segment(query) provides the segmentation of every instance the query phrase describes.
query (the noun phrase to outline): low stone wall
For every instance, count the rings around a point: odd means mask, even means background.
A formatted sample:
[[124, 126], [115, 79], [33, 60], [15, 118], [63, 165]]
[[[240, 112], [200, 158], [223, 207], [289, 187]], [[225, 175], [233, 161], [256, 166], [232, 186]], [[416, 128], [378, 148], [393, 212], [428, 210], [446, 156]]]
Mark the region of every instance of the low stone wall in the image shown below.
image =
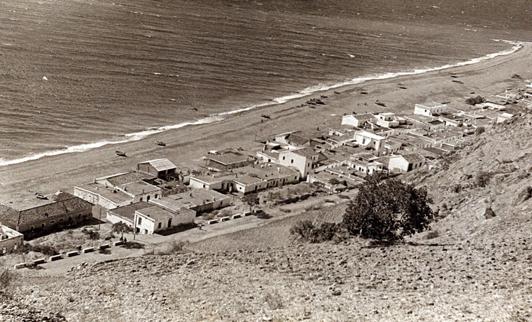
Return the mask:
[[60, 254], [50, 256], [46, 259], [47, 258], [41, 258], [33, 260], [29, 262], [21, 263], [14, 265], [14, 269], [20, 269], [25, 268], [32, 267], [49, 262], [53, 262], [62, 260], [66, 258], [78, 256], [85, 254], [94, 252], [98, 250], [102, 250], [109, 249], [114, 246], [120, 246], [125, 243], [122, 241], [116, 241], [112, 243], [102, 243], [96, 247], [89, 247], [83, 248], [79, 247], [81, 250], [62, 251]]

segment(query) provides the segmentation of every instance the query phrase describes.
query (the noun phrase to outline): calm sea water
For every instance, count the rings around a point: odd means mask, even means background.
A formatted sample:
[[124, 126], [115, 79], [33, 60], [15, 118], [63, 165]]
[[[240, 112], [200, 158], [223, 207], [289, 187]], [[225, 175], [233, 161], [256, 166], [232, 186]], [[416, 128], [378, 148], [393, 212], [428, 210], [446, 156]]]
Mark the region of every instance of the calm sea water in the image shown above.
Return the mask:
[[514, 30], [530, 30], [531, 4], [529, 0], [514, 0], [511, 7], [500, 6], [505, 1], [408, 1], [346, 1], [315, 1], [171, 0], [162, 1], [148, 0], [1, 0], [0, 5], [0, 159], [8, 160], [55, 149], [112, 138], [139, 130], [201, 118], [213, 113], [269, 101], [307, 87], [333, 83], [359, 75], [438, 65], [469, 58], [500, 50], [501, 44], [492, 43], [486, 28], [497, 30], [510, 38]]

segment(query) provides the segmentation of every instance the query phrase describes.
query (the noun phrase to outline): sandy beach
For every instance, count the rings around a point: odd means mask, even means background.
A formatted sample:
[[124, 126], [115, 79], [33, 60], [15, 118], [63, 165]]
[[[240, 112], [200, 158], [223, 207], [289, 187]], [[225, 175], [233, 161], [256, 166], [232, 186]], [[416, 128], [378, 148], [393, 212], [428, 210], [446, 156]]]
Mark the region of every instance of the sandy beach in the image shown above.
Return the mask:
[[[74, 185], [92, 181], [95, 177], [125, 171], [134, 167], [138, 161], [165, 157], [180, 165], [189, 166], [197, 162], [208, 150], [232, 147], [252, 148], [258, 146], [257, 140], [274, 133], [291, 130], [302, 130], [339, 124], [339, 116], [348, 112], [376, 112], [384, 109], [396, 112], [410, 111], [415, 103], [430, 101], [448, 101], [459, 106], [463, 105], [464, 98], [473, 94], [484, 95], [503, 91], [519, 80], [511, 79], [512, 74], [519, 74], [525, 79], [532, 79], [532, 43], [525, 43], [522, 49], [513, 54], [496, 58], [472, 65], [412, 76], [405, 76], [387, 80], [371, 81], [363, 84], [348, 86], [316, 94], [312, 96], [231, 116], [221, 122], [187, 127], [154, 135], [143, 140], [124, 144], [107, 146], [86, 152], [60, 155], [0, 168], [0, 202], [4, 203], [33, 196], [35, 192], [51, 193], [61, 189], [69, 191]], [[310, 108], [302, 105], [308, 98], [326, 95], [326, 105]], [[125, 151], [129, 157], [122, 158], [115, 155], [115, 150]], [[452, 82], [451, 74], [456, 74], [464, 84]], [[154, 143], [159, 140], [164, 141], [167, 145], [163, 148]], [[268, 121], [260, 116], [265, 113], [272, 118]], [[384, 103], [386, 108], [375, 104], [377, 100]], [[368, 94], [361, 94], [362, 88]]]

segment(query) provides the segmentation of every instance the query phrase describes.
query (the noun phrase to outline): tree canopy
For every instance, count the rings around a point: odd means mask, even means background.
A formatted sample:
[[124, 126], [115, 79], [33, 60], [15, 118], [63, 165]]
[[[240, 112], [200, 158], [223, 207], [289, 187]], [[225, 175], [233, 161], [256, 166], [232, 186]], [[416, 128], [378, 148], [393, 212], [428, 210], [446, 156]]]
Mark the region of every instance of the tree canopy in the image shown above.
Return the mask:
[[358, 195], [350, 202], [343, 219], [343, 225], [351, 234], [366, 238], [391, 241], [401, 240], [406, 236], [425, 230], [433, 219], [433, 213], [428, 204], [430, 200], [425, 189], [416, 189], [413, 185], [404, 183], [396, 179], [381, 180], [377, 178], [368, 177], [366, 182], [361, 186]]

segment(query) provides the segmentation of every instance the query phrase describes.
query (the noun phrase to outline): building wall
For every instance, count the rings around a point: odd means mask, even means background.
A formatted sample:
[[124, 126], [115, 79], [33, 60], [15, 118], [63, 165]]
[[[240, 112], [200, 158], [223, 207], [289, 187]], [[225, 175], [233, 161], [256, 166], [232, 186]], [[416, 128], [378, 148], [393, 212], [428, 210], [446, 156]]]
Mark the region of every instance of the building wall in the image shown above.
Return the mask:
[[355, 115], [344, 115], [342, 118], [341, 126], [342, 125], [346, 125], [356, 127], [360, 127], [361, 125], [359, 121], [356, 117]]
[[10, 253], [22, 247], [23, 243], [23, 236], [21, 235], [22, 236], [13, 237], [8, 239], [0, 240], [0, 255]]
[[92, 219], [92, 205], [87, 205], [89, 206], [76, 210], [62, 213], [55, 215], [51, 214], [47, 216], [43, 215], [46, 211], [43, 209], [34, 209], [27, 211], [22, 211], [20, 214], [21, 218], [24, 218], [19, 225], [17, 230], [29, 237], [41, 235], [59, 228], [77, 225]]
[[392, 157], [389, 161], [389, 170], [392, 171], [396, 171], [407, 172], [409, 163], [405, 159], [396, 157]]
[[156, 191], [154, 192], [141, 194], [135, 195], [133, 201], [134, 203], [139, 202], [147, 202], [151, 200], [153, 200], [160, 199], [162, 196], [162, 191]]
[[5, 231], [10, 231], [12, 235], [16, 235], [14, 236], [10, 236], [8, 237], [4, 235], [4, 239], [0, 239], [0, 256], [14, 251], [20, 248], [23, 244], [23, 240], [24, 236], [21, 234], [5, 226], [2, 226], [1, 229]]
[[359, 144], [363, 146], [367, 146], [372, 148], [376, 151], [380, 151], [381, 149], [381, 140], [376, 140], [365, 135], [361, 133], [357, 133], [356, 135], [355, 133], [355, 141]]
[[94, 205], [97, 205], [109, 210], [109, 209], [113, 209], [119, 207], [125, 206], [131, 204], [133, 200], [124, 201], [124, 202], [117, 203], [105, 198], [98, 194], [78, 187], [74, 187], [74, 191], [73, 195]]
[[109, 223], [114, 224], [121, 222], [125, 224], [130, 227], [133, 227], [133, 222], [117, 215], [111, 212], [108, 212], [106, 218], [106, 219]]
[[[137, 233], [142, 234], [152, 234], [156, 231], [158, 223], [156, 222], [152, 219], [142, 215], [137, 212], [136, 211], [134, 218], [135, 222], [135, 226], [137, 230]], [[163, 225], [163, 223], [160, 224]]]
[[302, 179], [306, 179], [309, 171], [312, 167], [313, 162], [305, 157], [290, 151], [280, 153], [279, 162], [281, 165], [289, 167], [290, 166], [296, 168], [300, 173]]
[[188, 211], [184, 212], [182, 211], [177, 214], [172, 220], [172, 226], [176, 226], [186, 224], [190, 224], [194, 223], [195, 218], [197, 214], [193, 211]]

